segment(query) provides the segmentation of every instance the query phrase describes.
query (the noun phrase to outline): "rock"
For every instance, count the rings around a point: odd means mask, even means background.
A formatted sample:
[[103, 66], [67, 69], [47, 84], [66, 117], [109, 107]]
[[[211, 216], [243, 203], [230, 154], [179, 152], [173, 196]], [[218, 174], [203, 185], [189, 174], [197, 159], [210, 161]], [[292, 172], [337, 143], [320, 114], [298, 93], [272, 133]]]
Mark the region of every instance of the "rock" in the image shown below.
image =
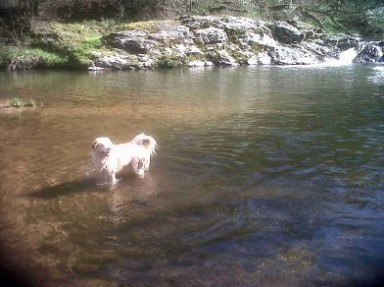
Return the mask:
[[353, 61], [355, 63], [367, 63], [384, 62], [384, 41], [379, 41], [374, 42], [371, 42], [364, 46], [364, 47], [357, 55]]
[[150, 50], [159, 46], [158, 42], [148, 38], [148, 34], [146, 32], [139, 30], [129, 30], [131, 31], [126, 31], [111, 33], [106, 39], [108, 43], [111, 47], [116, 48], [122, 49], [130, 53], [135, 54], [144, 54], [150, 52]]
[[144, 66], [141, 61], [140, 62], [138, 57], [133, 56], [129, 57], [124, 55], [115, 54], [113, 55], [104, 55], [99, 57], [95, 64], [96, 66], [106, 68], [116, 69], [120, 70], [127, 69], [133, 70], [131, 69], [138, 69], [143, 67]]
[[267, 54], [271, 57], [271, 63], [278, 65], [304, 65], [317, 64], [322, 62], [320, 55], [317, 55], [301, 47], [280, 46], [271, 51]]
[[270, 65], [271, 63], [271, 57], [266, 53], [268, 52], [264, 52], [257, 55], [255, 55], [249, 58], [247, 62], [248, 65]]
[[193, 45], [192, 45], [188, 47], [187, 54], [192, 55], [196, 55], [194, 56], [200, 55], [204, 55], [204, 54], [197, 46]]
[[197, 61], [192, 61], [188, 63], [188, 67], [194, 68], [201, 67], [209, 67], [215, 65], [211, 62], [209, 61], [205, 61], [195, 60]]
[[206, 45], [226, 42], [228, 39], [227, 35], [224, 30], [212, 27], [208, 28], [201, 29], [195, 30], [194, 29], [194, 33], [199, 44]]
[[265, 25], [265, 22], [251, 19], [250, 18], [240, 17], [228, 16], [226, 17], [222, 17], [219, 23], [221, 24], [217, 27], [224, 29], [228, 34], [234, 34], [239, 37], [241, 37], [241, 35], [247, 31], [254, 31], [261, 32]]
[[225, 50], [212, 50], [207, 52], [207, 56], [210, 61], [214, 63], [214, 65], [223, 66], [238, 66], [238, 64], [234, 58]]
[[262, 49], [269, 48], [275, 48], [278, 44], [272, 37], [265, 33], [259, 34], [250, 31], [244, 39], [244, 41], [253, 48], [259, 49], [262, 48]]
[[106, 69], [103, 67], [101, 67], [93, 65], [89, 67], [88, 66], [88, 71], [98, 72], [99, 71], [103, 71]]
[[280, 21], [278, 21], [273, 25], [271, 30], [274, 38], [278, 41], [285, 44], [299, 43], [300, 42], [304, 39], [305, 34], [303, 32], [299, 31], [299, 29], [294, 26], [291, 25], [286, 22]]
[[324, 40], [325, 44], [336, 46], [342, 51], [348, 50], [348, 49], [357, 47], [361, 41], [361, 39], [356, 37], [353, 37], [345, 35], [333, 35], [333, 36], [325, 38]]
[[[339, 59], [340, 52], [352, 47], [356, 47], [359, 42], [359, 38], [343, 35], [328, 37], [321, 31], [314, 29], [309, 30], [308, 26], [302, 25], [294, 21], [281, 21], [269, 23], [242, 17], [224, 16], [186, 16], [181, 18], [179, 23], [175, 22], [156, 25], [156, 31], [135, 30], [116, 32], [104, 38], [108, 45], [115, 48], [116, 53], [96, 56], [95, 64], [101, 67], [119, 69], [138, 69], [158, 67], [175, 67], [179, 66], [200, 67], [211, 65], [224, 66], [251, 65], [299, 65], [318, 64], [331, 59]], [[383, 43], [375, 42], [375, 48], [366, 49], [360, 56], [361, 61], [383, 61]]]
[[207, 28], [212, 26], [215, 20], [215, 18], [211, 16], [183, 16], [179, 18], [179, 19], [182, 25], [194, 30], [196, 29]]
[[188, 66], [191, 67], [203, 67], [205, 66], [205, 62], [203, 61], [192, 61], [188, 63]]
[[167, 25], [166, 30], [161, 30], [157, 32], [148, 34], [148, 38], [164, 45], [175, 44], [177, 43], [187, 45], [191, 45], [194, 43], [193, 39], [193, 35], [188, 27], [177, 25], [175, 26], [168, 26]]

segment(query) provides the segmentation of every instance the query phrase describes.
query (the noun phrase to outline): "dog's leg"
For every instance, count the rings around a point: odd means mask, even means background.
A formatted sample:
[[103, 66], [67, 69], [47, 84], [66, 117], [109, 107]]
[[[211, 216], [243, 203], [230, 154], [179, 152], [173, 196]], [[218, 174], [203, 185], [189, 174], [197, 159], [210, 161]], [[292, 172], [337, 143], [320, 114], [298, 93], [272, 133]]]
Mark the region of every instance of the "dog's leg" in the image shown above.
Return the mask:
[[117, 183], [118, 183], [118, 178], [117, 180], [116, 175], [117, 174], [113, 173], [111, 175], [110, 173], [110, 178], [109, 182], [113, 185]]
[[145, 158], [134, 158], [132, 162], [132, 170], [134, 174], [140, 178], [144, 178], [146, 169]]

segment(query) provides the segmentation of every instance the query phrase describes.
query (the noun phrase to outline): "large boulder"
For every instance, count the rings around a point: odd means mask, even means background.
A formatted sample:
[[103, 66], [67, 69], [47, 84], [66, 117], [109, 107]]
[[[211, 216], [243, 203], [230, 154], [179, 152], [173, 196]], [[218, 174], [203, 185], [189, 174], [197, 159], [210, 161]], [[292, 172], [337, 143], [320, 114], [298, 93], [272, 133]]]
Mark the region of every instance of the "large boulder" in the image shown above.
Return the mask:
[[365, 45], [363, 49], [358, 53], [353, 62], [356, 63], [369, 63], [384, 62], [384, 41], [378, 41], [380, 42], [375, 41], [377, 42], [371, 42]]
[[261, 50], [271, 48], [275, 48], [278, 44], [269, 34], [265, 33], [257, 33], [250, 31], [252, 32], [247, 32], [246, 35], [240, 40], [242, 41], [253, 48], [257, 50], [257, 49]]
[[133, 54], [144, 54], [149, 52], [150, 50], [159, 46], [159, 43], [156, 41], [148, 38], [148, 33], [144, 31], [140, 30], [129, 30], [127, 31], [123, 31], [109, 34], [106, 38], [106, 40], [111, 47], [121, 49]]
[[353, 37], [346, 35], [335, 35], [328, 37], [324, 38], [324, 43], [330, 45], [337, 46], [342, 51], [349, 50], [347, 49], [359, 47], [358, 46], [361, 41], [361, 39], [357, 37]]
[[217, 66], [238, 66], [238, 64], [236, 60], [230, 55], [228, 51], [224, 50], [210, 49], [212, 50], [207, 51], [206, 55], [209, 60]]
[[280, 45], [275, 48], [270, 50], [268, 54], [272, 60], [272, 64], [283, 65], [308, 65], [319, 64], [331, 59], [337, 59], [340, 54], [340, 49], [336, 47], [330, 46], [325, 46], [314, 43], [304, 43], [300, 45]]
[[302, 65], [317, 64], [321, 62], [321, 59], [314, 54], [305, 49], [298, 47], [283, 46], [279, 46], [272, 50], [268, 54], [271, 59], [271, 63], [277, 65]]
[[277, 21], [271, 28], [272, 33], [275, 39], [280, 42], [286, 44], [298, 43], [302, 41], [306, 35], [294, 26], [283, 21]]
[[212, 27], [208, 27], [210, 28], [206, 28], [194, 30], [195, 35], [197, 40], [199, 44], [204, 45], [206, 45], [220, 43], [226, 42], [228, 39], [227, 35], [224, 30], [218, 28]]
[[164, 45], [177, 44], [175, 43], [189, 45], [193, 44], [193, 35], [188, 27], [187, 27], [180, 25], [169, 25], [164, 28], [164, 29], [151, 33], [148, 34], [148, 38], [152, 40], [154, 40]]

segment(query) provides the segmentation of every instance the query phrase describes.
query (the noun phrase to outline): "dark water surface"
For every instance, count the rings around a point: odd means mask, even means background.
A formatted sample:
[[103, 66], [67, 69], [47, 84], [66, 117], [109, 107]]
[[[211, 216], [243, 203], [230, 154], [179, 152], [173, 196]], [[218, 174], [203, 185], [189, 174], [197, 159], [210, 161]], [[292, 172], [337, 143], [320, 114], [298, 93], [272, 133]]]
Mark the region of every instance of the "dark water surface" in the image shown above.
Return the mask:
[[[364, 286], [381, 282], [384, 271], [384, 70], [368, 66], [351, 66], [322, 68], [266, 67], [226, 69], [167, 70], [143, 72], [116, 72], [101, 74], [60, 72], [0, 73], [0, 100], [15, 97], [44, 103], [43, 108], [0, 111], [1, 249], [4, 266], [21, 272], [26, 279], [44, 286]], [[143, 130], [158, 139], [159, 151], [145, 179], [126, 179], [110, 189], [97, 186], [91, 171], [90, 146], [95, 137], [105, 135], [117, 142], [126, 141]]]

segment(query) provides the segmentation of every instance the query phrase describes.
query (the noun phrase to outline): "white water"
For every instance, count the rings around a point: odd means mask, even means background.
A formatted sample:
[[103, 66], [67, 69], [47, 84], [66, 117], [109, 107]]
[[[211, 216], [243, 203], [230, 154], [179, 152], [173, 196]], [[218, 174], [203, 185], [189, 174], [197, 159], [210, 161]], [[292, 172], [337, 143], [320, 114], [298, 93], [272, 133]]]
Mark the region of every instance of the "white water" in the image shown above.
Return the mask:
[[350, 48], [350, 49], [341, 52], [340, 55], [339, 59], [329, 59], [322, 63], [306, 65], [285, 65], [279, 66], [277, 67], [284, 68], [288, 68], [293, 66], [296, 68], [310, 68], [317, 67], [315, 68], [332, 67], [336, 67], [350, 65], [353, 63], [353, 59], [357, 56], [358, 51], [361, 51], [354, 48]]
[[381, 84], [384, 83], [384, 65], [379, 65], [381, 66], [376, 66], [372, 68], [373, 74], [369, 78], [371, 81], [377, 84]]
[[341, 52], [340, 55], [339, 59], [331, 59], [325, 62], [320, 64], [320, 66], [338, 66], [349, 65], [353, 63], [353, 60], [356, 56], [358, 52], [355, 48], [351, 48], [349, 49]]

